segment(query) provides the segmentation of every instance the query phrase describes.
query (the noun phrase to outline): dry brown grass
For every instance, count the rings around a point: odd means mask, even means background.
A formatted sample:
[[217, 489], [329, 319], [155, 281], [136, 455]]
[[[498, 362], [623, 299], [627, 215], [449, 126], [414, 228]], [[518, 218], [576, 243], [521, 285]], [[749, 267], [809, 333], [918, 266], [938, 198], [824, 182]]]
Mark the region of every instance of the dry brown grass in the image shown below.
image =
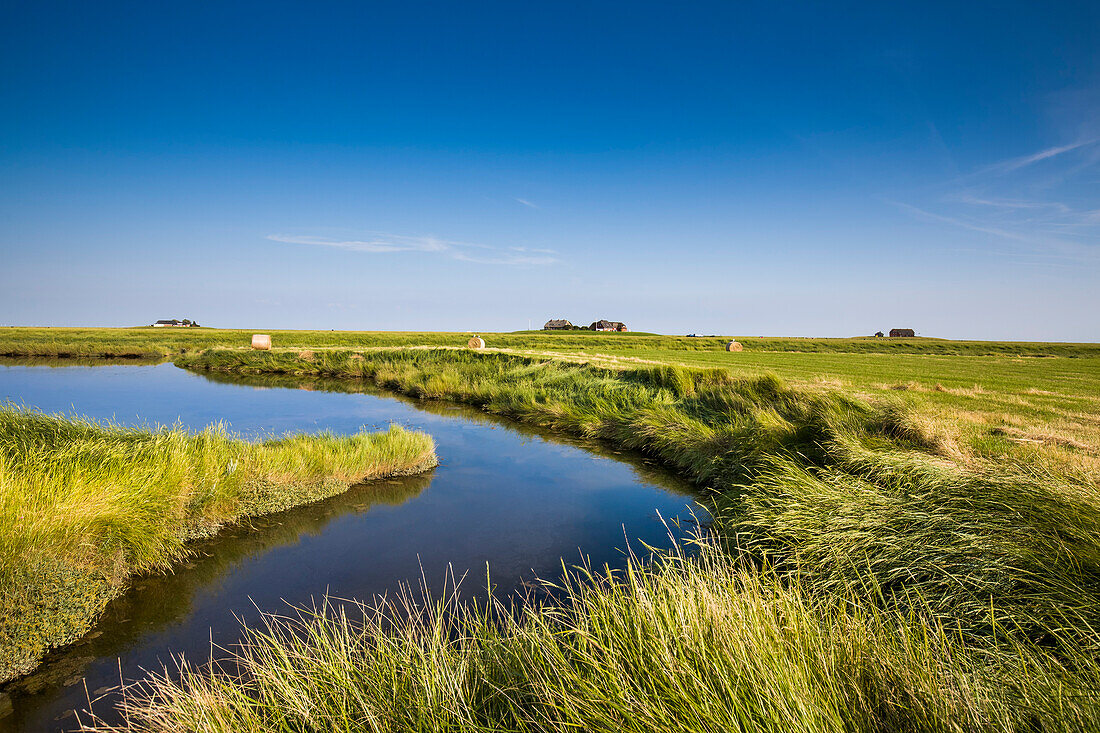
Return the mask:
[[1031, 432], [1011, 427], [997, 427], [990, 432], [995, 435], [1003, 435], [1012, 440], [1023, 442], [1049, 444], [1093, 454], [1098, 453], [1098, 448], [1062, 434], [1043, 432]]

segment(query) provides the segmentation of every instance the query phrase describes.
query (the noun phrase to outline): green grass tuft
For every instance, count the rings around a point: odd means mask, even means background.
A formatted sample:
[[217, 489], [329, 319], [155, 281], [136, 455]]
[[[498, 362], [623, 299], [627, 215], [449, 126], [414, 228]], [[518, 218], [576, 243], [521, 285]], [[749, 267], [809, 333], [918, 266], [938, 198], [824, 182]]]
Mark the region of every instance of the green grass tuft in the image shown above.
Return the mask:
[[528, 604], [518, 611], [494, 602], [478, 607], [445, 599], [425, 602], [412, 595], [354, 605], [328, 603], [291, 617], [268, 615], [263, 626], [249, 629], [234, 658], [202, 667], [184, 665], [128, 690], [121, 730], [149, 733], [200, 730], [221, 733], [244, 731], [591, 731], [767, 732], [1095, 730], [1100, 718], [1094, 695], [1100, 680], [1094, 660], [1075, 653], [1010, 643], [969, 645], [932, 620], [884, 609], [854, 594], [817, 595], [772, 574], [743, 567], [706, 541], [691, 557], [676, 552], [646, 567], [634, 560], [621, 572], [597, 575], [580, 569], [556, 587], [554, 605]]
[[148, 432], [5, 407], [0, 410], [0, 681], [29, 671], [48, 648], [72, 641], [84, 633], [110, 599], [120, 593], [130, 575], [165, 570], [187, 553], [187, 540], [212, 534], [223, 525], [245, 517], [273, 512], [343, 492], [352, 483], [383, 476], [423, 471], [435, 464], [434, 445], [428, 436], [394, 427], [387, 432], [344, 437], [295, 435], [254, 443], [236, 439], [216, 426], [194, 436], [178, 428]]

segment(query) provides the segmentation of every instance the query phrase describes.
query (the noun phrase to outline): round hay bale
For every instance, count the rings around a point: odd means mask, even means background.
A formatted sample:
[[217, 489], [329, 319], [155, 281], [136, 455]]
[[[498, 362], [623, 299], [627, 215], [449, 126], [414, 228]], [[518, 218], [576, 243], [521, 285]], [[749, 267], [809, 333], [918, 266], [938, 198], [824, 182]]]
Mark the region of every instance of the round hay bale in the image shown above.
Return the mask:
[[251, 348], [257, 350], [271, 350], [271, 336], [264, 334], [253, 334], [251, 341]]
[[474, 349], [480, 349], [485, 347], [485, 341], [479, 337], [475, 336], [468, 340], [468, 344], [469, 348]]
[[743, 348], [742, 344], [734, 340], [732, 340], [726, 344], [726, 351], [731, 352], [742, 352]]

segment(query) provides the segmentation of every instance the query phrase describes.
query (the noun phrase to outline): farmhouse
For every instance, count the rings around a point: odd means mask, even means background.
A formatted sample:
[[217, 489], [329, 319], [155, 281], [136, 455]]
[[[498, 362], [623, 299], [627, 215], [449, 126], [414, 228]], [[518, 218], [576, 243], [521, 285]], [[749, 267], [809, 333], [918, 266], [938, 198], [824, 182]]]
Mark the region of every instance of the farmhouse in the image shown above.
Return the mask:
[[182, 321], [175, 319], [171, 319], [169, 320], [159, 320], [152, 324], [153, 327], [199, 327], [198, 323], [193, 322], [188, 319], [183, 319]]
[[629, 330], [625, 324], [621, 322], [616, 322], [605, 320], [599, 320], [589, 325], [589, 330], [596, 331], [610, 331], [625, 332]]
[[574, 327], [570, 321], [562, 319], [553, 319], [547, 321], [542, 330], [570, 330]]
[[915, 337], [915, 333], [913, 329], [899, 329], [895, 328], [890, 330], [889, 337], [893, 338], [902, 337]]

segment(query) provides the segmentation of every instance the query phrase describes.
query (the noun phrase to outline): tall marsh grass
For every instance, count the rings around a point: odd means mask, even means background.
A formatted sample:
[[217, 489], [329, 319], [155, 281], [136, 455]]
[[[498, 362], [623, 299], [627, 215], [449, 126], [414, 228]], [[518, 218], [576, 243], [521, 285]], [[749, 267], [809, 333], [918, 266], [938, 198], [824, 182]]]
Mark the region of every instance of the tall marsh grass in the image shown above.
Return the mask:
[[738, 379], [725, 370], [659, 366], [619, 370], [516, 355], [446, 350], [324, 352], [306, 361], [293, 352], [254, 353], [218, 349], [177, 359], [180, 365], [243, 372], [286, 372], [362, 378], [417, 397], [465, 402], [530, 423], [606, 441], [655, 456], [711, 491], [717, 532], [731, 552], [769, 565], [817, 592], [857, 582], [880, 589], [893, 604], [915, 604], [935, 610], [942, 623], [972, 634], [989, 634], [994, 622], [1033, 639], [1068, 634], [1091, 640], [1100, 625], [1100, 490], [1093, 475], [1056, 470], [1042, 463], [970, 466], [957, 460], [959, 450], [951, 438], [898, 401], [869, 402], [839, 392], [794, 388], [773, 375]]
[[1095, 696], [1100, 677], [1094, 658], [1015, 641], [974, 645], [921, 614], [886, 610], [854, 593], [814, 594], [773, 574], [744, 566], [706, 541], [691, 557], [676, 551], [645, 567], [633, 559], [622, 572], [573, 571], [555, 588], [553, 605], [526, 604], [519, 610], [494, 600], [480, 607], [410, 595], [354, 605], [327, 603], [294, 616], [266, 615], [264, 625], [249, 630], [233, 657], [198, 667], [184, 663], [131, 689], [123, 707], [125, 723], [117, 728], [88, 721], [91, 729], [145, 732], [336, 731], [683, 731], [759, 731], [790, 732], [1095, 730], [1100, 722]]
[[0, 681], [30, 670], [45, 650], [80, 636], [130, 575], [166, 569], [187, 553], [187, 541], [214, 533], [222, 525], [250, 516], [273, 512], [342, 492], [351, 484], [371, 478], [423, 471], [436, 463], [431, 437], [394, 427], [387, 432], [344, 437], [295, 435], [255, 443], [236, 439], [217, 425], [195, 435], [176, 427], [151, 432], [38, 413], [8, 406], [0, 409]]

